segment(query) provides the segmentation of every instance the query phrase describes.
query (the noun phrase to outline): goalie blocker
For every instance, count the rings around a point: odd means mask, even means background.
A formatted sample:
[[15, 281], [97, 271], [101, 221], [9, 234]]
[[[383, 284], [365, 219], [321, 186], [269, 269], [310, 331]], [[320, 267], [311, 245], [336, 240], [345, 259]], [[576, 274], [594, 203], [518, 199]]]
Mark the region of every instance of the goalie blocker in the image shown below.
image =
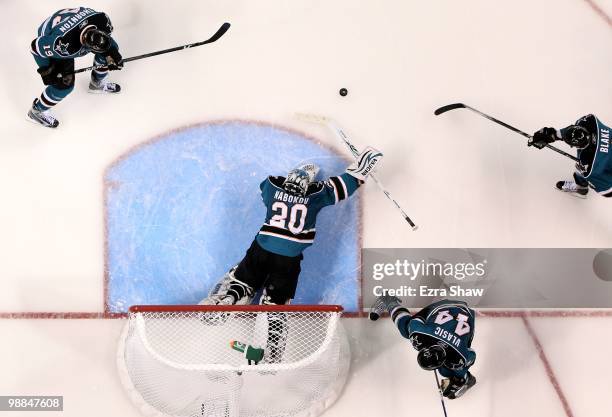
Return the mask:
[[346, 170], [348, 174], [364, 182], [370, 174], [374, 172], [376, 166], [383, 157], [382, 153], [374, 148], [368, 146], [368, 147], [361, 152], [356, 159]]

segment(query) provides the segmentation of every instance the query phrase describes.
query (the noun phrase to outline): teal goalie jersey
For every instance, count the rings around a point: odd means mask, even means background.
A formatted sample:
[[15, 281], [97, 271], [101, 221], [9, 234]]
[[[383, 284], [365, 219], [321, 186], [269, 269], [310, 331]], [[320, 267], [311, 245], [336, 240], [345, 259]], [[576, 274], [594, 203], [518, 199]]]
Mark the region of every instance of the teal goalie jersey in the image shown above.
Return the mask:
[[262, 198], [266, 208], [266, 216], [265, 221], [256, 238], [257, 243], [267, 251], [285, 256], [293, 257], [298, 256], [308, 247], [313, 244], [316, 233], [316, 218], [318, 214], [324, 207], [335, 204], [351, 196], [360, 185], [360, 181], [345, 172], [339, 176], [330, 177], [327, 181], [321, 181], [310, 184], [305, 196], [296, 196], [285, 191], [283, 187], [284, 177], [278, 176], [270, 176], [260, 184]]

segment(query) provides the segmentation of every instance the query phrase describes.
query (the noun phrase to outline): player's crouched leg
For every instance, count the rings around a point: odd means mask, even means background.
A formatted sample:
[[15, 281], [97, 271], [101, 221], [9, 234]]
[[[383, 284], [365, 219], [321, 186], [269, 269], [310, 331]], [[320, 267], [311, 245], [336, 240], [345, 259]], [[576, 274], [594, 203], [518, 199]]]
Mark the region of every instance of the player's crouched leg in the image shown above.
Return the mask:
[[34, 100], [32, 106], [27, 115], [29, 120], [46, 127], [55, 128], [59, 125], [59, 121], [49, 112], [54, 107], [72, 92], [74, 88], [74, 62], [73, 60], [51, 60], [46, 66], [39, 66], [38, 71], [47, 86], [40, 96]]
[[[110, 93], [112, 94], [121, 92], [121, 86], [118, 84], [107, 80], [108, 70], [107, 68], [99, 68], [93, 70], [91, 76], [88, 92], [97, 94], [102, 93]], [[106, 65], [107, 63], [106, 58], [101, 55], [95, 55], [94, 61], [94, 65]]]

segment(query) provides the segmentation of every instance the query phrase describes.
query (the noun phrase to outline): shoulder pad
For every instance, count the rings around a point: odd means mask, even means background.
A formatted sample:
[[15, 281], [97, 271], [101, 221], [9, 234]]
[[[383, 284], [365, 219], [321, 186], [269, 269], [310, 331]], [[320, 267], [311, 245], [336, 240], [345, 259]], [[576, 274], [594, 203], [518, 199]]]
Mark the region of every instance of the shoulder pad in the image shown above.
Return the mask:
[[577, 121], [576, 125], [586, 128], [589, 132], [594, 133], [598, 132], [597, 131], [597, 119], [593, 114], [589, 114], [589, 115], [584, 116]]
[[109, 34], [113, 32], [113, 27], [110, 18], [103, 12], [96, 12], [86, 20], [87, 24], [91, 24], [96, 26], [98, 30], [104, 31]]
[[319, 181], [310, 184], [306, 193], [306, 197], [307, 196], [320, 192], [323, 189], [324, 185], [325, 184], [321, 181]]
[[284, 182], [286, 178], [282, 176], [269, 176], [268, 179], [272, 184], [278, 187], [282, 188]]

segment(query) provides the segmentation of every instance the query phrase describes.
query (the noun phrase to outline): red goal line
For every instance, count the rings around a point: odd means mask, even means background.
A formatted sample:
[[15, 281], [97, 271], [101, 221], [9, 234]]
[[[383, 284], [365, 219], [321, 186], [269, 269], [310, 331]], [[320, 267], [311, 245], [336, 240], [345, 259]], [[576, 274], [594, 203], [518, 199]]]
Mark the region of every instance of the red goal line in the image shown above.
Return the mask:
[[[566, 310], [480, 310], [476, 309], [477, 315], [481, 317], [496, 318], [519, 318], [523, 317], [562, 318], [588, 318], [605, 318], [612, 317], [612, 309]], [[93, 312], [0, 312], [0, 319], [118, 319], [127, 318], [127, 313]], [[197, 308], [192, 311], [304, 311], [342, 312], [342, 306], [324, 306], [301, 306], [297, 305], [289, 306], [266, 306], [273, 308], [264, 310], [258, 305], [251, 306], [223, 306], [227, 307], [239, 307], [235, 309], [219, 310], [217, 305], [215, 310], [201, 309], [208, 306], [191, 306]], [[368, 312], [346, 312], [341, 316], [347, 318], [367, 318]], [[172, 311], [174, 310], [155, 310], [148, 311]], [[183, 308], [175, 311], [188, 311]], [[140, 306], [147, 308], [156, 306]], [[313, 310], [312, 307], [315, 307], [320, 310]], [[174, 308], [178, 306], [166, 306]]]

